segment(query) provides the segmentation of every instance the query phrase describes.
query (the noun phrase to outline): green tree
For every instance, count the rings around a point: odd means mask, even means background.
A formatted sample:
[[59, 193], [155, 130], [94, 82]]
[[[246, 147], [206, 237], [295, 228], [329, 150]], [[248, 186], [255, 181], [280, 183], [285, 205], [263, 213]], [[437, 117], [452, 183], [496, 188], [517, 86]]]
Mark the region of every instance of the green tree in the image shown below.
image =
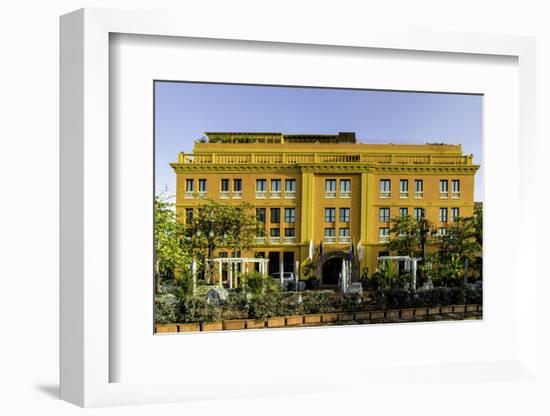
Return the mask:
[[398, 255], [403, 255], [413, 257], [425, 257], [425, 248], [428, 242], [430, 231], [432, 227], [431, 223], [425, 219], [418, 220], [412, 217], [406, 215], [404, 216], [394, 217], [391, 222], [392, 224], [390, 231], [390, 239], [388, 243], [388, 249], [392, 252]]
[[155, 248], [155, 284], [158, 293], [160, 290], [160, 283], [162, 279], [172, 276], [177, 279], [185, 278], [188, 274], [190, 264], [192, 258], [184, 239], [184, 229], [183, 225], [176, 217], [175, 206], [166, 195], [155, 196], [155, 226], [154, 230]]

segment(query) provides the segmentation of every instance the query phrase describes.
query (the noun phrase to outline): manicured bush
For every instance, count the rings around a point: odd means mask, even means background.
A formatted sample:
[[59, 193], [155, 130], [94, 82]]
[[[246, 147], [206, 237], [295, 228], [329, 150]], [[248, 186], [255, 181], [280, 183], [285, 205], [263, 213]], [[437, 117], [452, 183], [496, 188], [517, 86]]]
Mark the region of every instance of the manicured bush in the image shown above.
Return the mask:
[[221, 316], [221, 308], [216, 305], [209, 305], [205, 299], [196, 297], [192, 298], [185, 298], [180, 301], [180, 312], [181, 322], [188, 323], [193, 323], [212, 322], [220, 320]]
[[347, 293], [342, 296], [340, 300], [339, 307], [340, 310], [346, 312], [354, 312], [366, 309], [365, 308], [365, 304], [363, 301], [363, 296], [358, 293]]
[[178, 319], [179, 311], [179, 304], [178, 299], [176, 296], [169, 294], [157, 296], [155, 300], [154, 311], [154, 315], [155, 323], [158, 324], [176, 323]]
[[249, 304], [249, 295], [241, 291], [235, 291], [229, 293], [226, 301], [222, 308], [221, 312], [222, 318], [226, 320], [235, 319], [244, 319], [248, 318], [250, 305]]
[[267, 293], [265, 294], [252, 297], [249, 304], [249, 317], [255, 319], [263, 319], [268, 318], [279, 315], [280, 307], [279, 297], [273, 293]]
[[325, 313], [335, 311], [337, 304], [337, 300], [333, 291], [327, 290], [318, 291], [304, 292], [302, 299], [302, 309], [304, 313], [309, 314]]

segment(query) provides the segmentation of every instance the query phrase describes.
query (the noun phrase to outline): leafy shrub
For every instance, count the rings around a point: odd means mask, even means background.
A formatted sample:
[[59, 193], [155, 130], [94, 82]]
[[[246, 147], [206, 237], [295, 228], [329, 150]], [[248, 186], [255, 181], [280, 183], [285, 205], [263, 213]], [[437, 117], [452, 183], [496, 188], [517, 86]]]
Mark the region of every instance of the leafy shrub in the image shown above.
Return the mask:
[[339, 304], [341, 310], [347, 312], [354, 312], [359, 311], [364, 309], [365, 305], [363, 301], [363, 296], [358, 293], [347, 293], [342, 296], [340, 302], [340, 306]]
[[280, 303], [277, 295], [272, 293], [267, 293], [267, 294], [258, 296], [254, 296], [250, 301], [249, 306], [249, 317], [256, 319], [263, 319], [268, 318], [279, 315]]
[[249, 299], [248, 295], [244, 292], [240, 291], [233, 291], [235, 292], [230, 292], [221, 312], [223, 319], [247, 319], [249, 312]]
[[169, 295], [165, 295], [157, 296], [155, 300], [154, 311], [154, 318], [156, 324], [162, 324], [173, 323], [177, 322], [178, 318], [179, 311], [178, 300], [176, 296], [168, 294]]
[[221, 307], [214, 305], [210, 305], [202, 298], [193, 297], [180, 300], [180, 314], [182, 322], [190, 323], [201, 322], [211, 322], [219, 320], [221, 316]]
[[302, 305], [302, 309], [304, 313], [309, 313], [313, 314], [320, 313], [325, 313], [330, 312], [335, 310], [336, 304], [336, 299], [333, 291], [327, 290], [321, 291], [304, 292], [303, 297]]
[[385, 301], [385, 307], [388, 309], [409, 308], [413, 306], [414, 299], [412, 297], [412, 292], [402, 289], [392, 289], [384, 291]]
[[296, 295], [295, 293], [287, 292], [283, 292], [278, 295], [279, 299], [279, 312], [283, 315], [293, 315], [303, 313], [302, 303], [299, 301], [301, 295]]
[[245, 291], [254, 295], [254, 296], [258, 296], [267, 293], [275, 293], [280, 290], [276, 280], [270, 277], [265, 277], [261, 274], [257, 272], [251, 272], [253, 273], [243, 274], [240, 277], [242, 283]]

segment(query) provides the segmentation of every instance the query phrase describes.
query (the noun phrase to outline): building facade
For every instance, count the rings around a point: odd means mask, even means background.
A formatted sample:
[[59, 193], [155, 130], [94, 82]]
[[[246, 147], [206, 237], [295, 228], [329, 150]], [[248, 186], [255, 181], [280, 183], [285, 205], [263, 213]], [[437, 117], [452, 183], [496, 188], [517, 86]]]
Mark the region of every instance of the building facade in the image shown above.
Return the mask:
[[[206, 138], [196, 142], [192, 153], [179, 153], [177, 162], [171, 164], [176, 174], [176, 209], [181, 218], [188, 218], [206, 198], [229, 204], [246, 201], [255, 207], [257, 215], [266, 226], [256, 237], [256, 246], [245, 256], [269, 258], [269, 273], [278, 272], [282, 262], [285, 271], [294, 271], [296, 262], [302, 263], [309, 255], [310, 240], [317, 248], [322, 244], [323, 257], [316, 256], [315, 269], [322, 285], [336, 285], [341, 259], [350, 257], [350, 245], [361, 246], [362, 258], [355, 273], [367, 271], [369, 275], [376, 269], [379, 256], [386, 254], [391, 218], [400, 215], [423, 216], [432, 222], [442, 234], [457, 216], [472, 216], [474, 208], [474, 176], [479, 167], [473, 164], [473, 155], [464, 155], [460, 145], [427, 144], [416, 145], [374, 144], [357, 143], [354, 133], [340, 133], [336, 135], [311, 135], [271, 133], [234, 133], [208, 132]], [[222, 248], [218, 254], [227, 255]]]

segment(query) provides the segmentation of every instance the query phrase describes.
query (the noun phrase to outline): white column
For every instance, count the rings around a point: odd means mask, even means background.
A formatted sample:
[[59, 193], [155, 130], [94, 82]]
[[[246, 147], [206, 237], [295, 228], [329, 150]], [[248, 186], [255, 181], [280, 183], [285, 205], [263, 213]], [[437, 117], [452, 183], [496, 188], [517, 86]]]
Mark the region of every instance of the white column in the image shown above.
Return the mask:
[[222, 263], [221, 258], [219, 261], [218, 259], [219, 267], [219, 277], [218, 286], [221, 287], [222, 287]]
[[229, 280], [229, 287], [232, 288], [233, 286], [233, 274], [234, 262], [231, 260], [229, 264], [230, 267], [229, 268], [228, 274]]
[[[280, 261], [280, 278], [281, 288], [284, 289], [284, 267], [283, 256], [281, 256]], [[281, 254], [283, 254], [282, 252]]]
[[192, 291], [194, 297], [196, 295], [197, 271], [197, 264], [195, 259], [193, 259], [192, 266], [192, 277], [193, 289], [192, 287], [193, 293]]

